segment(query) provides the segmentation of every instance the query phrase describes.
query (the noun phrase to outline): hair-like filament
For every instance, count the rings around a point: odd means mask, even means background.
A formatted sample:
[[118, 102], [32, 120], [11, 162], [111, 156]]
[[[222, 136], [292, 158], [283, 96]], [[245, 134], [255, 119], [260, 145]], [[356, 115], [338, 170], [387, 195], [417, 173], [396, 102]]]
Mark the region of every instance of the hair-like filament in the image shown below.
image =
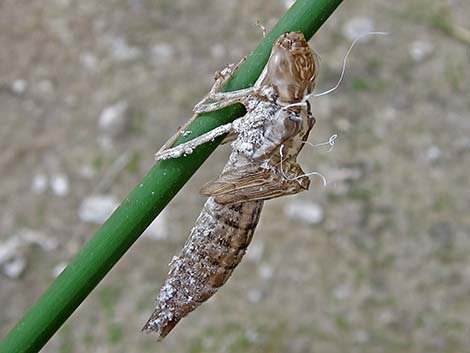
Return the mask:
[[303, 98], [301, 102], [289, 104], [280, 109], [287, 109], [292, 107], [301, 106], [305, 105], [308, 100], [312, 97], [318, 97], [326, 95], [336, 90], [339, 86], [344, 78], [347, 62], [349, 55], [356, 44], [360, 40], [367, 36], [372, 35], [388, 35], [388, 32], [368, 32], [358, 36], [357, 38], [353, 40], [343, 59], [343, 63], [341, 73], [339, 78], [335, 86], [323, 92], [317, 93], [312, 93], [307, 95]]
[[310, 176], [315, 175], [319, 176], [322, 180], [324, 186], [328, 185], [327, 184], [327, 179], [320, 173], [315, 171], [307, 173], [291, 178], [286, 175], [283, 169], [283, 165], [284, 157], [283, 152], [284, 144], [282, 144], [279, 151], [280, 153], [281, 158], [280, 165], [280, 171], [282, 176], [287, 180], [293, 181], [301, 178]]

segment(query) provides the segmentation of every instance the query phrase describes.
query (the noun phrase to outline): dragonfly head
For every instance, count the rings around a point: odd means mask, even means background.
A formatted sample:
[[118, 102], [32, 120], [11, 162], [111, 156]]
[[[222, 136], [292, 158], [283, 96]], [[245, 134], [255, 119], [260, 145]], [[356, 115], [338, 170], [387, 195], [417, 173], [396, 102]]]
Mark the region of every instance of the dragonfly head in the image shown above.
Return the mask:
[[262, 83], [272, 86], [276, 91], [280, 100], [287, 103], [301, 102], [304, 97], [312, 92], [315, 84], [316, 73], [318, 65], [317, 56], [308, 44], [302, 32], [289, 32], [283, 34], [275, 41], [267, 66], [266, 80]]

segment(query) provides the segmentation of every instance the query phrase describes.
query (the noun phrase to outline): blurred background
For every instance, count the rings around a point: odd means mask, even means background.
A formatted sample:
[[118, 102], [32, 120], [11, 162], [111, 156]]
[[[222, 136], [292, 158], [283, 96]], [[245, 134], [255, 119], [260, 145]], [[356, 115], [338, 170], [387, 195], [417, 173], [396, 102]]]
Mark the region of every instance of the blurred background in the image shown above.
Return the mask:
[[[315, 144], [327, 141], [333, 133], [339, 135], [334, 149], [328, 153], [329, 146], [304, 148], [301, 160], [304, 170], [321, 172], [329, 182], [324, 188], [320, 178], [312, 177], [311, 191], [267, 202], [249, 252], [226, 285], [213, 298], [181, 322], [162, 344], [139, 331], [154, 307], [154, 299], [166, 275], [170, 258], [179, 252], [205, 200], [197, 194], [203, 183], [219, 174], [230, 151], [228, 146], [219, 149], [52, 339], [42, 351], [63, 353], [106, 352], [469, 352], [470, 348], [470, 116], [470, 3], [464, 0], [360, 1], [345, 1], [310, 42], [321, 59], [317, 93], [334, 86], [340, 74], [343, 57], [352, 40], [365, 31], [389, 31], [389, 37], [367, 37], [352, 50], [343, 83], [337, 91], [311, 101], [317, 122], [309, 140]], [[3, 0], [0, 6], [0, 336], [4, 335], [34, 302], [116, 206], [153, 164], [153, 154], [191, 115], [192, 106], [210, 89], [214, 72], [248, 54], [262, 38], [257, 19], [269, 29], [293, 2], [287, 1], [212, 0], [129, 0], [91, 1], [49, 0], [40, 2]]]

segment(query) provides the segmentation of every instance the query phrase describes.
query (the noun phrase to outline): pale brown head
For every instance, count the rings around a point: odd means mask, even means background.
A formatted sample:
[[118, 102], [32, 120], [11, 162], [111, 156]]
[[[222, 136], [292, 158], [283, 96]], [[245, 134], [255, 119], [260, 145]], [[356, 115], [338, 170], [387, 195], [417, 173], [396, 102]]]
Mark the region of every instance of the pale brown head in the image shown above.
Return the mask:
[[315, 84], [316, 72], [318, 64], [316, 55], [310, 47], [302, 32], [289, 32], [281, 35], [275, 42], [267, 66], [267, 74], [262, 84], [270, 85], [275, 89], [280, 101], [288, 103], [293, 103], [302, 101], [303, 97], [312, 92]]

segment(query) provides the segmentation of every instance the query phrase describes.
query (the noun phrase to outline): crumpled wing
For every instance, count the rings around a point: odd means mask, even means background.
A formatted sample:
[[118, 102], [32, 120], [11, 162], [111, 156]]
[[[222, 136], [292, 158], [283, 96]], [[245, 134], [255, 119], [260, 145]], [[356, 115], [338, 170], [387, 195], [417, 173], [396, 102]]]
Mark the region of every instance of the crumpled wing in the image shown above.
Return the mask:
[[202, 195], [214, 197], [215, 201], [220, 204], [231, 204], [235, 203], [270, 199], [285, 195], [297, 193], [308, 188], [308, 178], [302, 182], [295, 180], [288, 180], [284, 178], [275, 170], [263, 168], [258, 165], [249, 165], [242, 168], [233, 169], [226, 171], [219, 177], [203, 186], [200, 191]]
[[242, 189], [253, 186], [262, 185], [272, 178], [272, 172], [268, 169], [262, 168], [258, 165], [248, 165], [241, 168], [236, 168], [224, 171], [220, 176], [205, 184], [201, 189], [200, 194], [206, 196], [213, 196], [220, 195], [225, 193]]

